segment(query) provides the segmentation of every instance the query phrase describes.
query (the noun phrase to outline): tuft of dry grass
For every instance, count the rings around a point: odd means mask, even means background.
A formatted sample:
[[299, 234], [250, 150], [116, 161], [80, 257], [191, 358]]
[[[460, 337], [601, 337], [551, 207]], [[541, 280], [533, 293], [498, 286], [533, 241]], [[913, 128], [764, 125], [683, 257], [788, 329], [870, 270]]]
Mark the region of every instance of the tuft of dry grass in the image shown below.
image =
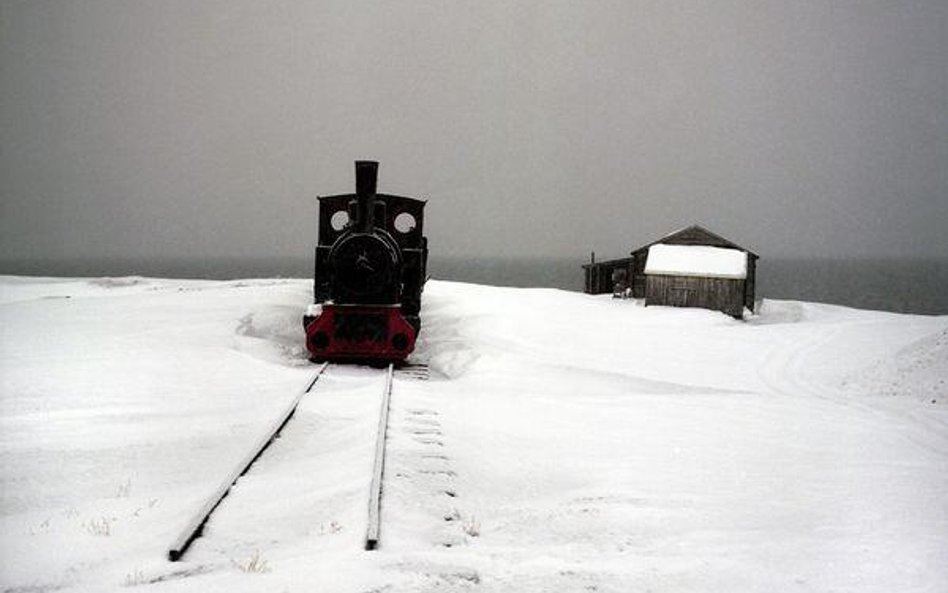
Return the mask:
[[247, 573], [267, 573], [271, 570], [266, 559], [262, 558], [260, 551], [256, 550], [252, 557], [241, 562], [235, 562], [235, 566], [242, 572]]
[[93, 519], [84, 523], [83, 526], [87, 532], [94, 536], [105, 537], [109, 537], [111, 534], [111, 526], [114, 521], [115, 523], [115, 518], [102, 517], [98, 519]]
[[481, 527], [480, 523], [474, 516], [464, 521], [462, 525], [462, 529], [468, 536], [473, 537], [479, 537], [481, 531]]
[[115, 496], [117, 498], [129, 498], [131, 491], [131, 479], [129, 478], [123, 483], [118, 486]]
[[328, 526], [328, 527], [324, 524], [320, 524], [320, 535], [331, 534], [335, 534], [340, 533], [343, 529], [342, 525], [335, 521], [331, 521]]
[[51, 521], [52, 517], [48, 517], [36, 527], [30, 527], [29, 532], [30, 536], [34, 536], [40, 533], [49, 533]]
[[143, 570], [139, 569], [125, 575], [124, 586], [129, 587], [137, 586], [142, 585], [148, 582]]

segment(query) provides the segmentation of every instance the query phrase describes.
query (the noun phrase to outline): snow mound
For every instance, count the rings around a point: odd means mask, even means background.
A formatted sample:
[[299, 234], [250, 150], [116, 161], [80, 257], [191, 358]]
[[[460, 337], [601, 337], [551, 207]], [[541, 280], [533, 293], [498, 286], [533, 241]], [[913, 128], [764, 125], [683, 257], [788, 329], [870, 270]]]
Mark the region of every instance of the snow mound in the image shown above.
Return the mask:
[[245, 315], [239, 319], [235, 330], [237, 350], [266, 361], [291, 366], [309, 365], [308, 356], [304, 346], [305, 338], [301, 323], [301, 310], [297, 307], [290, 305], [261, 307]]
[[768, 299], [764, 299], [753, 315], [746, 318], [747, 322], [755, 325], [796, 323], [804, 320], [805, 315], [803, 304], [792, 301], [783, 301]]
[[920, 339], [901, 349], [894, 355], [877, 360], [869, 367], [849, 376], [842, 381], [842, 386], [851, 392], [913, 398], [934, 403], [948, 403], [948, 329]]
[[147, 280], [141, 277], [133, 276], [127, 277], [107, 277], [97, 278], [89, 281], [90, 285], [109, 289], [116, 288], [123, 288], [147, 284]]

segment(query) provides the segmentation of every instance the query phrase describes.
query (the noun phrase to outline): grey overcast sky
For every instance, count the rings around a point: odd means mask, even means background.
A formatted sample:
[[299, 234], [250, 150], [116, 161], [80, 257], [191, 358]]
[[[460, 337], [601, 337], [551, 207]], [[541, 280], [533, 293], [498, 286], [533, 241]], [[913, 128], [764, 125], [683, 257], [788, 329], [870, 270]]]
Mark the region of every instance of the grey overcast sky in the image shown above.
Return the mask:
[[0, 4], [0, 190], [2, 194], [0, 260], [94, 258], [308, 257], [315, 239], [315, 195], [353, 191], [353, 159], [381, 160], [379, 190], [429, 198], [428, 233], [434, 253], [444, 256], [573, 256], [583, 260], [591, 249], [610, 257], [696, 221], [767, 257], [948, 256], [948, 3], [944, 0], [757, 0], [475, 1], [247, 0], [3, 0]]

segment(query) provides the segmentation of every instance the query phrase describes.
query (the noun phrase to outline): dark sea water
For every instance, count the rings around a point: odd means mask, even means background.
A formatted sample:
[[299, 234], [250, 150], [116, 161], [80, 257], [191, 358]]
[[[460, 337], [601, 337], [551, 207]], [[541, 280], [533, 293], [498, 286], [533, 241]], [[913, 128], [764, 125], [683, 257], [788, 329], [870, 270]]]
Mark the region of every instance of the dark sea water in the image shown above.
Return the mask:
[[[762, 259], [758, 262], [757, 283], [757, 298], [800, 300], [838, 304], [859, 308], [921, 314], [948, 314], [948, 260], [868, 260]], [[135, 275], [159, 277], [223, 279], [263, 277], [312, 277], [311, 258], [278, 259], [130, 260], [97, 260], [0, 262], [0, 273], [39, 276], [112, 276]], [[445, 258], [432, 255], [429, 264], [429, 273], [433, 278], [504, 286], [557, 288], [581, 292], [583, 285], [582, 259], [507, 259]]]
[[[853, 260], [763, 259], [758, 261], [756, 298], [802, 300], [845, 305], [858, 308], [922, 314], [948, 314], [948, 260]], [[584, 281], [581, 266], [584, 262], [573, 260], [495, 260], [484, 262], [461, 260], [433, 261], [430, 267], [433, 276], [482, 283], [515, 286], [542, 286], [582, 291]]]
[[[801, 300], [845, 305], [858, 308], [920, 314], [948, 314], [948, 260], [849, 260], [763, 259], [758, 261], [756, 298]], [[434, 260], [429, 267], [433, 277], [510, 286], [542, 286], [582, 291], [584, 281], [581, 266], [584, 262], [576, 260], [492, 260], [485, 262], [473, 260]]]

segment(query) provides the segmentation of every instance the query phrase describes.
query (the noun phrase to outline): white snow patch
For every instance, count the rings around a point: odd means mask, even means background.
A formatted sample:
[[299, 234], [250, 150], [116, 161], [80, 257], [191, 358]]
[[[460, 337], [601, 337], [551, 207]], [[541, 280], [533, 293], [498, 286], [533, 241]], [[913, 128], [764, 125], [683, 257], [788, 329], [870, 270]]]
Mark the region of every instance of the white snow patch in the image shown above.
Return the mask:
[[165, 561], [166, 548], [195, 509], [313, 373], [304, 356], [301, 317], [312, 297], [310, 280], [216, 282], [145, 279], [0, 279], [0, 590], [21, 591], [263, 591], [645, 591], [942, 591], [948, 576], [948, 400], [944, 396], [948, 318], [888, 314], [800, 302], [767, 300], [748, 323], [699, 309], [645, 308], [633, 302], [553, 290], [513, 289], [430, 281], [423, 298], [423, 327], [413, 359], [431, 364], [430, 381], [397, 378], [392, 400], [380, 551], [361, 550], [381, 376], [376, 370], [333, 367], [305, 399], [280, 437], [230, 494], [182, 564]]
[[881, 357], [870, 365], [848, 375], [841, 383], [842, 387], [855, 393], [874, 393], [891, 396], [910, 397], [933, 403], [948, 403], [948, 329], [921, 338], [898, 350], [895, 354]]
[[699, 245], [679, 245], [657, 244], [649, 247], [645, 270], [646, 275], [673, 275], [743, 279], [747, 277], [747, 253], [733, 249]]

